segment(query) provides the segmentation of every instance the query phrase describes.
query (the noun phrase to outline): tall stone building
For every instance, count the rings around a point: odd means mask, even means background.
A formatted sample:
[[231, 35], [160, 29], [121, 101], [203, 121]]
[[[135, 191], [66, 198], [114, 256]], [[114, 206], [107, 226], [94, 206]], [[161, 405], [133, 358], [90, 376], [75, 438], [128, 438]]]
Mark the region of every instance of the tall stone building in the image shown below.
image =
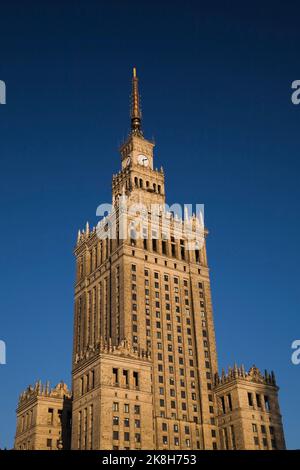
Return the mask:
[[29, 386], [20, 396], [17, 411], [17, 425], [14, 448], [17, 450], [61, 450], [70, 448], [71, 432], [71, 413], [72, 408], [71, 393], [68, 389], [67, 385], [62, 382], [55, 387], [51, 389], [48, 382], [45, 386], [41, 382], [37, 382], [34, 386]]
[[[79, 231], [75, 250], [76, 266], [73, 355], [72, 364], [72, 449], [168, 449], [179, 450], [285, 448], [274, 374], [262, 376], [254, 366], [247, 374], [244, 369], [235, 367], [219, 377], [208, 265], [205, 239], [208, 234], [200, 217], [184, 212], [181, 217], [166, 208], [164, 169], [156, 169], [154, 162], [154, 143], [143, 136], [137, 75], [134, 68], [132, 83], [131, 132], [120, 149], [121, 169], [112, 179], [112, 209], [93, 230], [87, 224], [84, 231]], [[16, 449], [20, 441], [17, 433]]]
[[[252, 408], [243, 410], [248, 392], [261, 391], [261, 385], [249, 381], [247, 376], [224, 383], [217, 376], [218, 370], [210, 285], [205, 240], [189, 249], [190, 238], [187, 230], [182, 230], [185, 220], [172, 215], [165, 217], [165, 181], [163, 169], [157, 170], [154, 165], [154, 143], [143, 137], [137, 75], [134, 68], [132, 83], [131, 133], [120, 149], [122, 169], [112, 178], [112, 203], [115, 211], [94, 228], [79, 232], [76, 249], [77, 275], [75, 293], [74, 348], [73, 359], [73, 410], [72, 449], [207, 449], [230, 448], [223, 439], [225, 422], [245, 431], [243, 439], [236, 438], [236, 448], [257, 448], [256, 437], [248, 429], [247, 413], [255, 413]], [[284, 447], [280, 417], [276, 400], [277, 388], [269, 382], [263, 386], [271, 390], [270, 397], [276, 402], [275, 419], [279, 437], [273, 447]], [[221, 417], [218, 404], [224, 390], [226, 397], [230, 393], [237, 416], [227, 413]], [[191, 227], [198, 222], [194, 216], [186, 215]], [[263, 412], [269, 416], [274, 413], [272, 408]]]

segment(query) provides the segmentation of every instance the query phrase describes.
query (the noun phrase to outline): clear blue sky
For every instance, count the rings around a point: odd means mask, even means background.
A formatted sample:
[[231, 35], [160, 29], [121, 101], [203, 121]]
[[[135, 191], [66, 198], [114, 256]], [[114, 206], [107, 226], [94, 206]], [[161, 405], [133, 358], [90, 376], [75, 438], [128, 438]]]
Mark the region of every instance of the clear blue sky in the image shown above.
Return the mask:
[[288, 447], [300, 447], [299, 424], [300, 367], [291, 365], [291, 342], [300, 337], [299, 306], [300, 302], [299, 269], [300, 142], [299, 137], [300, 108], [291, 104], [291, 82], [300, 78], [299, 45], [299, 2], [244, 2], [156, 1], [12, 1], [0, 2], [0, 78], [7, 84], [7, 104], [0, 107], [0, 205], [1, 209], [0, 252], [1, 315], [0, 338], [7, 343], [7, 366], [0, 366], [0, 447], [12, 446], [15, 427], [15, 410], [19, 392], [36, 379], [49, 380], [54, 384], [62, 378], [70, 384], [73, 302], [74, 262], [72, 253], [78, 229], [88, 220], [96, 223], [96, 205], [110, 200], [111, 175], [120, 168], [118, 147], [129, 129], [129, 100], [131, 68], [136, 65], [140, 79], [145, 135], [156, 140], [156, 163], [165, 167], [168, 202], [205, 203], [206, 223], [210, 231], [208, 250], [220, 368], [242, 361], [248, 368], [254, 363], [261, 368], [274, 369], [281, 387], [280, 398]]

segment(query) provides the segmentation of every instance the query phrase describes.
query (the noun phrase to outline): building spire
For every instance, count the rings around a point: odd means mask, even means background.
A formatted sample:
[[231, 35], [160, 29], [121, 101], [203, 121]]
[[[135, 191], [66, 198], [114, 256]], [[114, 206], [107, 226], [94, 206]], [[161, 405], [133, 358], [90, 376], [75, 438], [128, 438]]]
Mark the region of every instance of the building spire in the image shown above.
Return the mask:
[[133, 70], [132, 85], [131, 108], [131, 134], [133, 135], [137, 135], [142, 136], [143, 134], [141, 127], [141, 119], [140, 98], [138, 88], [138, 78], [136, 73], [136, 69], [134, 66]]

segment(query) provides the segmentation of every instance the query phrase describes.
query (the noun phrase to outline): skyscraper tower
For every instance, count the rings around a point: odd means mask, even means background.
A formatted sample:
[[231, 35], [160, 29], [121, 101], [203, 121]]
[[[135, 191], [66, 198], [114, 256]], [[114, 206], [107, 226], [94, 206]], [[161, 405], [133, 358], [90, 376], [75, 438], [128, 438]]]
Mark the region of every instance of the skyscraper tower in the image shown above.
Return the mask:
[[[87, 223], [85, 230], [79, 232], [75, 250], [76, 262], [75, 308], [74, 317], [72, 443], [72, 449], [210, 449], [225, 448], [224, 425], [220, 405], [225, 382], [218, 378], [216, 346], [205, 238], [191, 249], [187, 230], [182, 230], [186, 219], [192, 228], [198, 222], [196, 217], [187, 215], [180, 218], [165, 210], [165, 181], [163, 169], [157, 170], [154, 166], [154, 143], [143, 136], [142, 117], [136, 70], [132, 71], [131, 132], [121, 147], [121, 170], [112, 178], [112, 213], [91, 230]], [[222, 440], [219, 440], [218, 423], [222, 428]], [[229, 442], [251, 442], [246, 440], [236, 441], [232, 438]], [[234, 423], [230, 423], [230, 429], [234, 433]], [[218, 393], [213, 392], [217, 381]], [[239, 427], [245, 415], [239, 418]]]

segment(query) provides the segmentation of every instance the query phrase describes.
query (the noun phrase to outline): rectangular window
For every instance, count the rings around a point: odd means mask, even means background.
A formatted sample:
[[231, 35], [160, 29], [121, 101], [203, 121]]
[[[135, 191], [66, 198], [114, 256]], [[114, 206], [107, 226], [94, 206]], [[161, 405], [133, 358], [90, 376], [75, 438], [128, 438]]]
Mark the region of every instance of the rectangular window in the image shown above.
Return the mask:
[[48, 417], [47, 419], [48, 425], [53, 425], [54, 413], [54, 409], [52, 408], [48, 408]]
[[227, 399], [228, 397], [228, 406], [230, 411], [232, 411], [232, 403], [231, 394], [228, 394]]
[[119, 425], [119, 417], [117, 416], [113, 416], [113, 423], [114, 427], [115, 425]]
[[260, 409], [261, 405], [261, 398], [259, 394], [256, 394], [256, 399], [257, 407], [259, 407]]
[[171, 253], [172, 257], [176, 257], [176, 248], [174, 243], [171, 243]]
[[269, 412], [271, 408], [270, 406], [270, 402], [269, 397], [265, 395], [264, 398], [265, 408], [267, 412]]
[[117, 385], [119, 381], [118, 380], [118, 370], [117, 368], [113, 368], [113, 382], [116, 386]]
[[119, 403], [115, 401], [114, 403], [113, 401], [113, 411], [119, 411]]
[[134, 370], [133, 375], [134, 385], [137, 389], [139, 386], [139, 376], [138, 372], [135, 372]]
[[253, 405], [253, 396], [251, 392], [248, 392], [248, 403], [251, 408]]
[[267, 447], [267, 438], [264, 437], [263, 440], [263, 446], [266, 447]]

